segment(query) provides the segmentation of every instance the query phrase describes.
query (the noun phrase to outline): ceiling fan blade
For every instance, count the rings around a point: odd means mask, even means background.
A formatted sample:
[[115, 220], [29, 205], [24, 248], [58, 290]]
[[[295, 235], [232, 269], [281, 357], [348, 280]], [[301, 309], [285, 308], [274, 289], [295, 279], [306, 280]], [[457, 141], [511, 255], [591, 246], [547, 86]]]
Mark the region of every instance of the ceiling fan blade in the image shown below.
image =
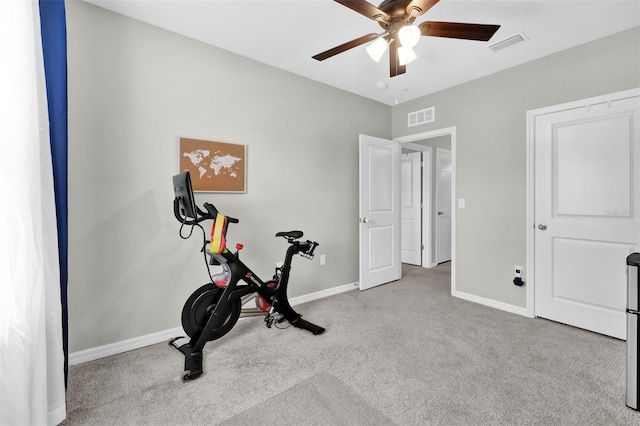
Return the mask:
[[401, 66], [399, 63], [399, 58], [397, 50], [398, 46], [398, 42], [395, 38], [390, 41], [389, 47], [390, 69], [390, 77], [393, 77], [402, 74], [406, 73], [406, 65]]
[[333, 0], [339, 3], [370, 19], [378, 21], [387, 23], [391, 16], [364, 0]]
[[438, 0], [414, 0], [407, 6], [406, 11], [408, 15], [415, 18], [423, 14], [430, 9], [440, 1]]
[[452, 38], [473, 40], [482, 41], [488, 41], [500, 27], [500, 25], [494, 25], [459, 23], [447, 22], [425, 21], [419, 25], [422, 36], [428, 36]]
[[311, 58], [321, 61], [343, 52], [366, 43], [375, 39], [379, 36], [377, 35], [379, 34], [371, 33], [353, 40], [318, 54]]

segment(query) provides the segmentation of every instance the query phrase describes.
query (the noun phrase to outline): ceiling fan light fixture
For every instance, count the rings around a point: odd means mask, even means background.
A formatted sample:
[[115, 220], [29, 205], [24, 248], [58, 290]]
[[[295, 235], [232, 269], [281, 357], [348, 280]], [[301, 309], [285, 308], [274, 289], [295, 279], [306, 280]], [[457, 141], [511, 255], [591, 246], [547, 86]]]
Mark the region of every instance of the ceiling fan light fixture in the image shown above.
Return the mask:
[[414, 61], [418, 57], [414, 50], [410, 47], [406, 47], [402, 46], [397, 49], [398, 53], [398, 63], [400, 66], [404, 66]]
[[371, 59], [375, 61], [375, 62], [379, 62], [381, 58], [385, 52], [387, 48], [388, 44], [387, 40], [383, 37], [380, 37], [370, 44], [366, 49], [367, 52]]
[[419, 42], [421, 35], [420, 29], [417, 26], [407, 25], [403, 27], [398, 31], [398, 37], [403, 47], [407, 48], [411, 48], [415, 46]]

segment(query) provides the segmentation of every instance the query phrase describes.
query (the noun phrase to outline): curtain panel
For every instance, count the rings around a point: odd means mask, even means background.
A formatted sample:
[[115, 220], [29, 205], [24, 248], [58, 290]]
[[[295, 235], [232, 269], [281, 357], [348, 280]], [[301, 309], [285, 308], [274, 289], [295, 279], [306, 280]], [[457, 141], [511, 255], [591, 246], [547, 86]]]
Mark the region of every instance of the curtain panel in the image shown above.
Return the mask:
[[22, 425], [59, 424], [66, 416], [61, 294], [57, 223], [46, 89], [38, 2], [23, 0], [2, 0], [0, 6], [0, 177], [3, 184], [3, 198], [0, 219], [0, 425]]

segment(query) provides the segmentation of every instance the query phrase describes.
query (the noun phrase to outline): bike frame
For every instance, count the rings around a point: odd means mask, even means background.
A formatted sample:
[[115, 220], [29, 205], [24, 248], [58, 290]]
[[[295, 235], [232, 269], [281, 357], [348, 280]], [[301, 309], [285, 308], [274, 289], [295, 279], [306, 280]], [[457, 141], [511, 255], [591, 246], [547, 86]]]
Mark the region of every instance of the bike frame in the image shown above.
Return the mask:
[[[239, 259], [239, 252], [233, 253], [226, 248], [221, 254], [211, 254], [212, 258], [221, 266], [230, 278], [201, 331], [191, 338], [188, 343], [181, 343], [180, 338], [172, 339], [169, 343], [185, 355], [185, 372], [182, 380], [192, 380], [202, 375], [202, 351], [213, 331], [222, 325], [230, 313], [230, 309], [234, 300], [241, 300], [243, 306], [255, 292], [263, 297], [271, 305], [265, 321], [269, 319], [273, 311], [277, 312], [292, 325], [310, 331], [314, 334], [320, 334], [326, 330], [303, 319], [290, 305], [287, 294], [288, 284], [293, 256], [297, 254], [312, 258], [317, 243], [310, 241], [303, 242], [297, 241], [290, 233], [280, 233], [290, 244], [286, 252], [283, 265], [276, 269], [274, 280], [264, 281]], [[215, 218], [217, 214], [215, 207], [210, 204], [204, 203], [207, 213], [197, 208], [200, 217], [193, 220], [188, 220], [180, 214], [179, 204], [177, 198], [174, 202], [174, 213], [177, 219], [184, 225], [197, 225], [202, 221]], [[243, 316], [265, 315], [265, 312], [257, 308], [242, 309]], [[237, 219], [227, 218], [232, 223], [238, 223]], [[247, 285], [240, 285], [241, 280]], [[275, 286], [269, 285], [275, 282]], [[269, 328], [271, 323], [267, 322]]]
[[[301, 317], [290, 305], [287, 294], [288, 283], [293, 256], [311, 247], [312, 242], [301, 243], [294, 241], [290, 245], [286, 252], [284, 264], [280, 269], [280, 275], [276, 280], [264, 281], [239, 259], [238, 255], [226, 250], [220, 254], [212, 254], [213, 258], [225, 268], [229, 268], [231, 278], [224, 290], [205, 327], [197, 338], [192, 350], [197, 351], [201, 350], [206, 343], [208, 334], [217, 327], [221, 325], [228, 313], [227, 309], [231, 300], [243, 298], [257, 293], [267, 300], [275, 311], [283, 315], [286, 320], [293, 323]], [[251, 314], [266, 314], [262, 310], [243, 310]], [[268, 282], [276, 282], [275, 288], [269, 288]], [[240, 281], [244, 281], [247, 285], [238, 285]]]

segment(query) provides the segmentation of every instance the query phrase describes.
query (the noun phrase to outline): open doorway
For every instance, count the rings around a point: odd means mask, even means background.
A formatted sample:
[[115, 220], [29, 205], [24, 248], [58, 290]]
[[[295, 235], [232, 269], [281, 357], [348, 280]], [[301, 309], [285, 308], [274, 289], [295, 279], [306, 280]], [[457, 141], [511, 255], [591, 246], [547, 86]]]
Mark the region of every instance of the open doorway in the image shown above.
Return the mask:
[[443, 129], [406, 136], [394, 139], [401, 143], [402, 153], [419, 152], [422, 157], [420, 203], [422, 210], [422, 219], [420, 235], [422, 254], [421, 266], [428, 268], [434, 267], [443, 262], [451, 261], [451, 292], [455, 292], [455, 232], [456, 228], [455, 187], [455, 165], [456, 131], [455, 127]]

